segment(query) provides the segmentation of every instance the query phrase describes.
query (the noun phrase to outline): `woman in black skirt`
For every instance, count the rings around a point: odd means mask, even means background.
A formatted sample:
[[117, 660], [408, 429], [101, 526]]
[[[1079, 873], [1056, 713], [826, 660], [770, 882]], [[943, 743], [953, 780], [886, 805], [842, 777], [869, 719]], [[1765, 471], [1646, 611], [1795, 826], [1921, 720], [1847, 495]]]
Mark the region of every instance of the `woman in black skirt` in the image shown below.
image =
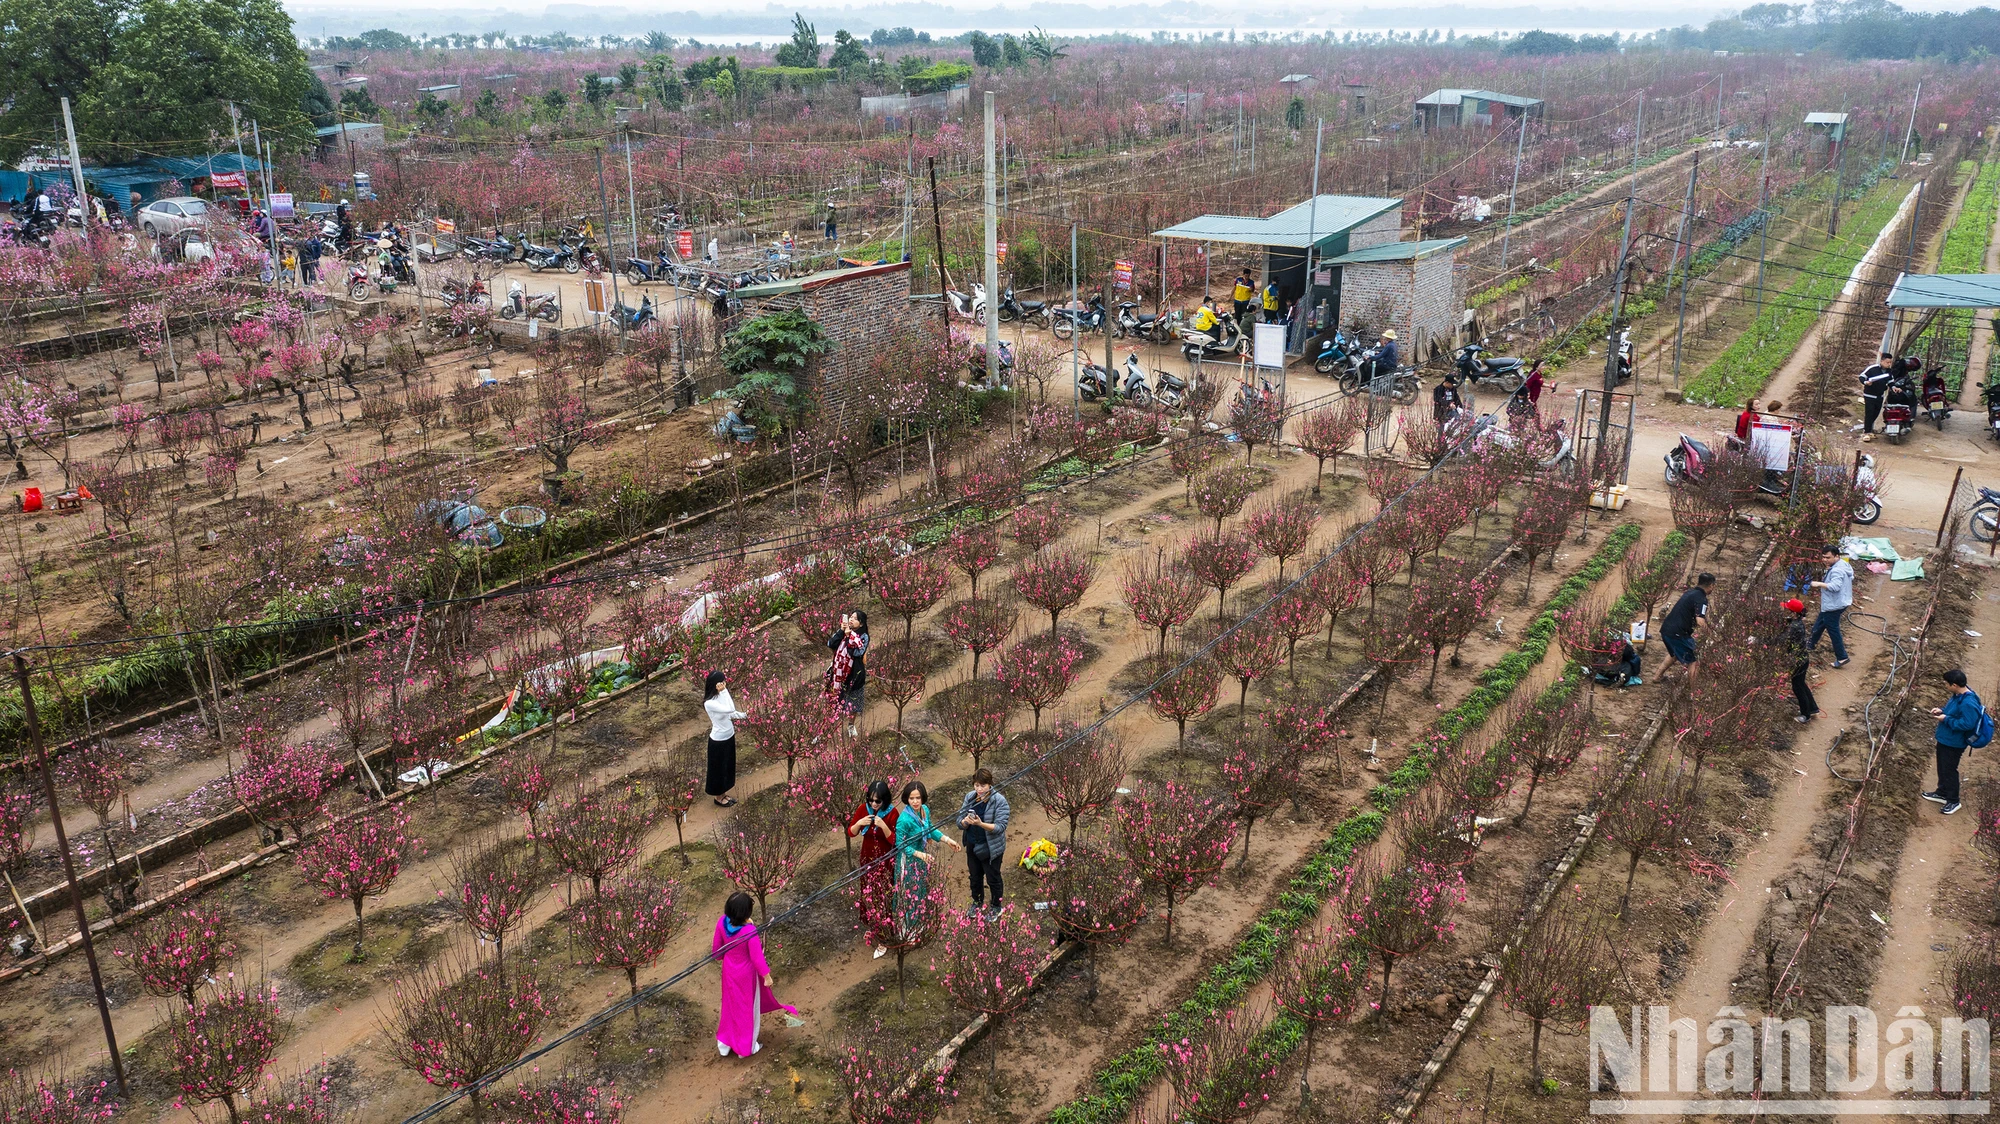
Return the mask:
[[737, 710], [728, 690], [725, 674], [718, 670], [707, 674], [704, 689], [704, 708], [711, 722], [708, 746], [705, 790], [719, 807], [730, 807], [738, 802], [727, 794], [736, 782], [736, 745], [734, 721], [748, 716]]

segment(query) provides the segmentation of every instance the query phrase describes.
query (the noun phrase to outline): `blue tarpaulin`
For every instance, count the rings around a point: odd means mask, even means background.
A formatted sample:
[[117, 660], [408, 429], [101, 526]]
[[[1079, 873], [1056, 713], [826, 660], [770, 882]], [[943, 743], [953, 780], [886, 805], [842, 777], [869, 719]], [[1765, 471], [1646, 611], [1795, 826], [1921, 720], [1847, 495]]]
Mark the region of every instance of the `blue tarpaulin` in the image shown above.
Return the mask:
[[[263, 171], [263, 165], [255, 160], [230, 152], [208, 157], [150, 157], [132, 163], [83, 169], [86, 183], [94, 192], [104, 194], [122, 210], [132, 210], [131, 194], [137, 191], [141, 205], [160, 197], [163, 188], [177, 180], [184, 191], [194, 180], [207, 178], [211, 173], [244, 171], [255, 173]], [[34, 172], [0, 171], [0, 198], [19, 199], [31, 189], [74, 182], [67, 169]]]

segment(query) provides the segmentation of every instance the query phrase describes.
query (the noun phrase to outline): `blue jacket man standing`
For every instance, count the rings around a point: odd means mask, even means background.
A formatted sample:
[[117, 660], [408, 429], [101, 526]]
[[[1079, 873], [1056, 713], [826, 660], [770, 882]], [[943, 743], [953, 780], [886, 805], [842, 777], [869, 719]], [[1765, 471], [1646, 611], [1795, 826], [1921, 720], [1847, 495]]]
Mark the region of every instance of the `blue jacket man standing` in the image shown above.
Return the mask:
[[1960, 807], [1959, 762], [1980, 724], [1984, 709], [1977, 695], [1969, 689], [1963, 669], [1953, 668], [1942, 674], [1951, 695], [1942, 708], [1931, 708], [1930, 714], [1938, 720], [1935, 733], [1938, 788], [1922, 794], [1923, 798], [1943, 805], [1941, 812], [1946, 815], [1954, 814]]
[[1811, 630], [1807, 645], [1808, 651], [1815, 649], [1822, 632], [1830, 635], [1834, 659], [1832, 668], [1844, 667], [1849, 661], [1841, 627], [1844, 611], [1853, 604], [1854, 572], [1850, 563], [1840, 556], [1836, 545], [1823, 546], [1822, 561], [1828, 568], [1823, 580], [1809, 582], [1810, 587], [1821, 591], [1819, 613]]

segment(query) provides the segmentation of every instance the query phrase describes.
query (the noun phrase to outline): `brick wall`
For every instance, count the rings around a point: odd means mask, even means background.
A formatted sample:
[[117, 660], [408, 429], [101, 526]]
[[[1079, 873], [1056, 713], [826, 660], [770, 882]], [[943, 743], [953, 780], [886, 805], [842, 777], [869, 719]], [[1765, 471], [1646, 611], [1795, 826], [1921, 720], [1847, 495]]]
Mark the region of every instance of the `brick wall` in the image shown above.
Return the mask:
[[1402, 219], [1402, 208], [1399, 207], [1350, 230], [1348, 238], [1348, 251], [1355, 251], [1401, 240]]
[[882, 339], [891, 326], [907, 323], [913, 312], [910, 299], [910, 270], [906, 267], [834, 281], [805, 292], [787, 294], [746, 302], [745, 316], [752, 317], [769, 312], [801, 309], [825, 331], [830, 349], [815, 362], [815, 374], [822, 389], [823, 404], [837, 410], [847, 403], [848, 393], [866, 371], [873, 356], [873, 343]]
[[1346, 326], [1358, 328], [1371, 340], [1385, 328], [1394, 328], [1402, 341], [1405, 361], [1421, 363], [1430, 357], [1433, 347], [1450, 348], [1463, 303], [1461, 274], [1455, 270], [1452, 253], [1435, 253], [1415, 262], [1364, 263], [1342, 267], [1341, 319]]

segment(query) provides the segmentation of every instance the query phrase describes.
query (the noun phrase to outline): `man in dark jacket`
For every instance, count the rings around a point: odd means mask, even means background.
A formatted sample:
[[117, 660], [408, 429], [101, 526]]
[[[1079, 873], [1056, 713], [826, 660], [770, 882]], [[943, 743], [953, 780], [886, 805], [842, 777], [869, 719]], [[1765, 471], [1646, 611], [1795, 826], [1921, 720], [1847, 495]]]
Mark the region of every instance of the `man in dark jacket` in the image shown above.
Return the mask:
[[1458, 379], [1455, 373], [1446, 376], [1433, 390], [1433, 408], [1434, 420], [1440, 425], [1445, 424], [1464, 404], [1458, 388]]
[[962, 841], [970, 869], [972, 908], [980, 911], [985, 905], [984, 885], [991, 885], [992, 906], [986, 911], [989, 918], [998, 916], [1001, 912], [1003, 891], [1002, 870], [1006, 857], [1006, 833], [1010, 818], [1010, 807], [1005, 796], [993, 788], [993, 775], [989, 769], [979, 768], [973, 776], [974, 789], [965, 795], [956, 818], [963, 832]]
[[1863, 432], [1872, 433], [1883, 404], [1884, 396], [1894, 376], [1891, 367], [1895, 357], [1890, 353], [1884, 352], [1879, 355], [1879, 361], [1865, 369], [1859, 377], [1864, 409]]
[[1782, 605], [1793, 616], [1786, 628], [1785, 644], [1792, 661], [1790, 685], [1800, 712], [1794, 719], [1801, 724], [1811, 722], [1820, 712], [1807, 679], [1810, 663], [1810, 629], [1803, 616], [1806, 605], [1804, 601], [1793, 597]]
[[1682, 665], [1691, 666], [1696, 660], [1695, 635], [1704, 627], [1709, 591], [1715, 580], [1712, 573], [1704, 572], [1698, 576], [1696, 585], [1683, 592], [1663, 619], [1661, 626], [1661, 637], [1671, 656]]
[[1937, 721], [1935, 733], [1938, 788], [1922, 794], [1923, 798], [1943, 805], [1941, 814], [1955, 814], [1960, 808], [1960, 788], [1959, 763], [1980, 723], [1984, 708], [1976, 694], [1969, 689], [1967, 677], [1962, 669], [1953, 668], [1942, 674], [1951, 694], [1942, 708], [1932, 708], [1930, 713]]

